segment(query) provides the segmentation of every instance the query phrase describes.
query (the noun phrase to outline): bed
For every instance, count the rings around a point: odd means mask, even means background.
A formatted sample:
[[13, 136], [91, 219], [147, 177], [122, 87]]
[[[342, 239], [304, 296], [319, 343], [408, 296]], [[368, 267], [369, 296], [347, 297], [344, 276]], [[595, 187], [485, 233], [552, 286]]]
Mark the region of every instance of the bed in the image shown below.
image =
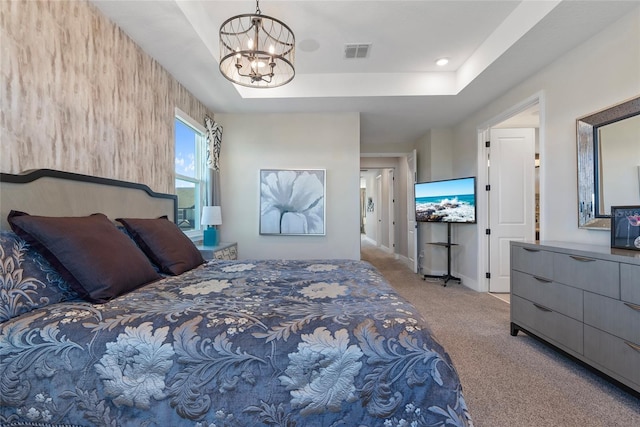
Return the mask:
[[[0, 425], [5, 426], [331, 426], [472, 426], [457, 373], [446, 351], [435, 341], [417, 310], [399, 295], [369, 263], [351, 260], [281, 260], [195, 261], [195, 266], [181, 266], [172, 274], [155, 254], [149, 256], [149, 241], [141, 242], [134, 227], [115, 227], [113, 219], [125, 217], [146, 224], [175, 226], [175, 197], [153, 193], [142, 185], [41, 169], [26, 175], [1, 174], [0, 278]], [[79, 292], [68, 276], [74, 268], [50, 261], [50, 254], [22, 235], [31, 220], [46, 216], [87, 218], [89, 229], [96, 233], [111, 226], [142, 254], [152, 270], [150, 281], [111, 295], [105, 287]], [[127, 275], [148, 268], [131, 267], [133, 255], [118, 260], [119, 268], [92, 265], [91, 285], [117, 269]], [[99, 261], [116, 256], [108, 238], [101, 237]], [[27, 212], [8, 224], [9, 211]], [[121, 197], [133, 198], [123, 206]], [[62, 227], [54, 221], [54, 233]]]

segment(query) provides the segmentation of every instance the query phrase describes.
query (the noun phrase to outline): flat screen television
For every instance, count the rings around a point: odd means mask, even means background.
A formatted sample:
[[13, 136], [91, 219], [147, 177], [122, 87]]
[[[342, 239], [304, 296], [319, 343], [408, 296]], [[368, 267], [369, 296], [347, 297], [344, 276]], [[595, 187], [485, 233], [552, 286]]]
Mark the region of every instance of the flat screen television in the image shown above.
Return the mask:
[[475, 177], [467, 177], [462, 178], [416, 183], [415, 186], [415, 210], [416, 221], [421, 222], [475, 223], [476, 223], [476, 181]]

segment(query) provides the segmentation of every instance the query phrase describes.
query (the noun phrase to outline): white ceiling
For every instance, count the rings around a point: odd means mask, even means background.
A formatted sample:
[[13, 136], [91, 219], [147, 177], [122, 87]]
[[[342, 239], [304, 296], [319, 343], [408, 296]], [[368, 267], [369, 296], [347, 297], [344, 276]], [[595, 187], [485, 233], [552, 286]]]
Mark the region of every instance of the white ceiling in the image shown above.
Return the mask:
[[[261, 13], [284, 21], [296, 35], [296, 76], [292, 82], [280, 88], [256, 89], [237, 86], [222, 77], [218, 69], [218, 30], [223, 21], [232, 16], [256, 11], [256, 2], [243, 0], [227, 1], [174, 1], [90, 0], [95, 6], [119, 26], [139, 45], [214, 112], [228, 113], [359, 112], [361, 116], [361, 143], [365, 145], [413, 143], [431, 128], [453, 126], [484, 105], [640, 5], [640, 1], [516, 0], [484, 1], [339, 1], [333, 0], [261, 1]], [[344, 44], [371, 43], [370, 55], [365, 59], [343, 60]], [[451, 61], [444, 67], [435, 66], [435, 60], [445, 56]]]

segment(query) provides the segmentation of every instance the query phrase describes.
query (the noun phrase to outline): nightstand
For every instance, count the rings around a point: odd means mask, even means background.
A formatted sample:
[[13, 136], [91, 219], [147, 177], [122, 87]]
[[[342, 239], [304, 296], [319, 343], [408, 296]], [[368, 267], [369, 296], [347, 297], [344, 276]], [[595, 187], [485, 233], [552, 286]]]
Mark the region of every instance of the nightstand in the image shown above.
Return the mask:
[[197, 245], [198, 250], [200, 251], [202, 255], [205, 260], [217, 259], [226, 260], [237, 260], [237, 242], [221, 242], [216, 246], [211, 246]]

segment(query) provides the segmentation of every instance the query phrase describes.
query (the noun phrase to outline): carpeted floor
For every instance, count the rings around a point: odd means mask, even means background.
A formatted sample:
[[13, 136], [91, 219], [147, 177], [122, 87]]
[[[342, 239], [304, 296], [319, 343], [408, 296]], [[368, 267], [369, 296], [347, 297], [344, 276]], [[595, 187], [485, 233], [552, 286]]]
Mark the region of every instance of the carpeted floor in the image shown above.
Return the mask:
[[435, 336], [450, 354], [462, 381], [464, 394], [476, 427], [525, 427], [558, 426], [563, 427], [640, 426], [640, 400], [616, 387], [580, 365], [521, 332], [515, 338], [509, 335], [509, 305], [488, 294], [475, 292], [461, 285], [450, 283], [446, 288], [437, 282], [424, 281], [391, 256], [363, 242], [362, 258], [377, 267], [398, 292], [414, 304], [428, 321]]

